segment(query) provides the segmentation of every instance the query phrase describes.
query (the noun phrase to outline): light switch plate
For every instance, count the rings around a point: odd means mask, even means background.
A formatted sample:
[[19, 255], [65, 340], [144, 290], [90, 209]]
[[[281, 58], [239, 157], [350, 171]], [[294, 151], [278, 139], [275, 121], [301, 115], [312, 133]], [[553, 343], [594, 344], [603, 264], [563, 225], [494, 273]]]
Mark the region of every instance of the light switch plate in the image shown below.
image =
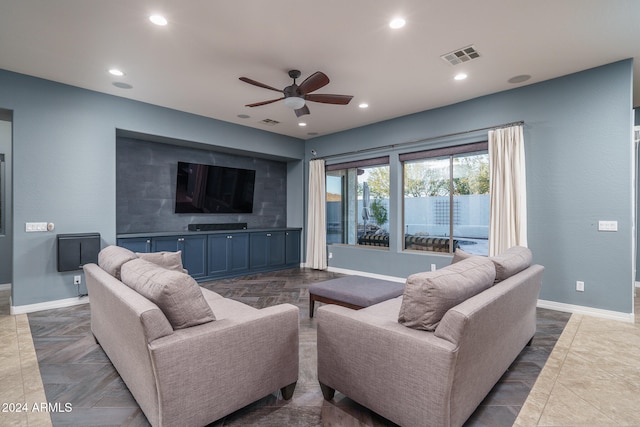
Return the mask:
[[25, 226], [25, 231], [28, 232], [47, 232], [47, 223], [45, 222], [27, 222]]
[[617, 232], [618, 230], [618, 222], [616, 221], [598, 221], [598, 231], [602, 231]]

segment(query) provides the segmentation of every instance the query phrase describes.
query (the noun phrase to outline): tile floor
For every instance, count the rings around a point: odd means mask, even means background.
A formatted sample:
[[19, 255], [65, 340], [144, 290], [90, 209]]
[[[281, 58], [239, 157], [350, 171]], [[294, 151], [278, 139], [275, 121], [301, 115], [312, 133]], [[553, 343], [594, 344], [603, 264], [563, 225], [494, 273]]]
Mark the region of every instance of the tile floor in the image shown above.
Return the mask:
[[0, 426], [4, 427], [15, 426], [30, 426], [47, 427], [52, 425], [47, 408], [43, 408], [40, 404], [47, 403], [34, 347], [27, 315], [25, 314], [13, 316], [9, 314], [9, 290], [1, 290], [0, 295]]
[[[613, 321], [573, 314], [531, 391], [514, 424], [520, 426], [640, 426], [640, 411], [637, 404], [637, 397], [640, 391], [640, 322], [633, 324]], [[8, 312], [9, 291], [0, 291], [0, 404], [25, 403], [30, 407], [46, 401], [30, 327], [27, 315], [10, 316]], [[357, 405], [345, 398], [341, 405], [321, 404], [321, 415], [323, 419], [341, 420], [339, 425], [384, 425], [384, 421], [373, 415], [355, 417], [351, 415], [358, 412]], [[33, 411], [31, 407], [27, 412], [0, 412], [0, 426], [51, 426], [52, 422], [47, 411]], [[635, 313], [640, 313], [639, 308], [640, 293], [637, 289]], [[301, 357], [313, 358], [313, 354], [306, 354], [301, 348]], [[312, 376], [313, 372], [301, 372], [301, 377]], [[302, 413], [306, 402], [297, 401]], [[230, 419], [228, 425], [243, 425]], [[302, 390], [296, 389], [296, 396]]]
[[640, 426], [640, 407], [636, 399], [640, 392], [640, 298], [640, 289], [636, 288], [635, 308], [636, 324], [626, 323], [573, 314], [520, 412], [514, 426]]

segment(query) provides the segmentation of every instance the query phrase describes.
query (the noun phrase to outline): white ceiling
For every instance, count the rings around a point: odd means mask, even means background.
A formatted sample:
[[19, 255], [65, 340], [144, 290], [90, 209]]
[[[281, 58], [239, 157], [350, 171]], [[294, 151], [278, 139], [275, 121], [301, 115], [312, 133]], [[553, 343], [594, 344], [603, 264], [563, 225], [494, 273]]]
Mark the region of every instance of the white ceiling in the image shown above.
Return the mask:
[[[0, 68], [299, 138], [306, 139], [446, 105], [591, 68], [627, 58], [634, 58], [634, 106], [640, 105], [640, 0], [408, 0], [400, 1], [378, 0], [172, 0], [0, 0]], [[286, 72], [292, 68], [303, 71], [298, 83], [315, 71], [324, 71], [332, 81], [316, 93], [352, 94], [354, 98], [347, 107], [308, 102], [312, 114], [298, 118], [281, 101], [252, 109], [243, 105], [280, 97], [278, 93], [239, 81], [241, 75], [281, 89], [292, 83]], [[450, 66], [439, 56], [472, 44], [482, 57], [462, 65]], [[153, 13], [164, 13], [170, 24], [158, 28], [146, 19]], [[406, 26], [398, 30], [389, 29], [388, 21], [397, 15], [406, 18]], [[533, 77], [524, 83], [510, 84], [509, 78], [527, 73]], [[106, 72], [111, 67], [121, 68], [127, 75], [117, 79]], [[453, 76], [462, 70], [470, 76], [464, 81], [454, 81]], [[281, 122], [273, 127], [260, 123], [264, 118]], [[115, 82], [131, 85], [130, 89], [117, 88]], [[357, 108], [362, 101], [371, 105], [368, 109]], [[301, 120], [308, 124], [303, 128], [297, 125]]]

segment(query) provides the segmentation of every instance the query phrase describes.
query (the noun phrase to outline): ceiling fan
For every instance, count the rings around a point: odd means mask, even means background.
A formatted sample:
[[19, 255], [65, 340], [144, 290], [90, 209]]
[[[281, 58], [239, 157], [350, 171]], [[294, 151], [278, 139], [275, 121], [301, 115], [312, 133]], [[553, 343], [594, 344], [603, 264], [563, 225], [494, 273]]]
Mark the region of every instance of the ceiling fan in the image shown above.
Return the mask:
[[309, 76], [298, 86], [295, 81], [300, 77], [301, 73], [299, 70], [291, 70], [287, 73], [293, 80], [293, 84], [281, 90], [256, 81], [246, 77], [239, 77], [241, 81], [260, 87], [282, 93], [285, 96], [271, 100], [245, 105], [249, 107], [256, 107], [272, 103], [280, 100], [284, 100], [284, 104], [288, 107], [294, 109], [296, 116], [299, 117], [303, 115], [310, 114], [306, 101], [310, 101], [330, 104], [345, 105], [349, 103], [353, 97], [348, 95], [324, 94], [310, 94], [313, 92], [327, 85], [330, 81], [328, 77], [323, 73], [318, 71]]

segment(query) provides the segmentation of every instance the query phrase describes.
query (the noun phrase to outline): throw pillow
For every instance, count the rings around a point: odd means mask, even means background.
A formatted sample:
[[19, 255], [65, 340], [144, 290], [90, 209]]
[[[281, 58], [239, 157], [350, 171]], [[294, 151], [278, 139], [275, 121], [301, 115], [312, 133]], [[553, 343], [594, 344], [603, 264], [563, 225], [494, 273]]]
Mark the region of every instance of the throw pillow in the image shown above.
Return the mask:
[[167, 269], [188, 273], [183, 267], [181, 255], [181, 251], [174, 252], [162, 251], [161, 252], [141, 253], [135, 253], [140, 258], [151, 262]]
[[125, 248], [111, 245], [106, 247], [99, 252], [98, 257], [98, 265], [109, 274], [117, 279], [121, 279], [121, 267], [126, 263], [137, 258], [135, 253]]
[[472, 257], [473, 255], [467, 252], [466, 252], [459, 248], [456, 248], [454, 255], [452, 259], [451, 264], [454, 264], [465, 259]]
[[121, 271], [122, 282], [157, 305], [165, 315], [174, 329], [181, 329], [209, 322], [215, 320], [215, 316], [206, 301], [197, 282], [187, 274], [178, 271], [165, 269], [149, 261], [142, 259], [137, 259], [124, 264]]
[[474, 256], [435, 271], [415, 274], [408, 277], [405, 286], [398, 322], [408, 327], [420, 330], [434, 331], [442, 318], [449, 309], [492, 286], [495, 278], [495, 266], [488, 258]]
[[500, 254], [490, 258], [495, 265], [496, 273], [495, 283], [499, 282], [529, 267], [532, 262], [532, 253], [528, 248], [521, 246], [514, 246]]

